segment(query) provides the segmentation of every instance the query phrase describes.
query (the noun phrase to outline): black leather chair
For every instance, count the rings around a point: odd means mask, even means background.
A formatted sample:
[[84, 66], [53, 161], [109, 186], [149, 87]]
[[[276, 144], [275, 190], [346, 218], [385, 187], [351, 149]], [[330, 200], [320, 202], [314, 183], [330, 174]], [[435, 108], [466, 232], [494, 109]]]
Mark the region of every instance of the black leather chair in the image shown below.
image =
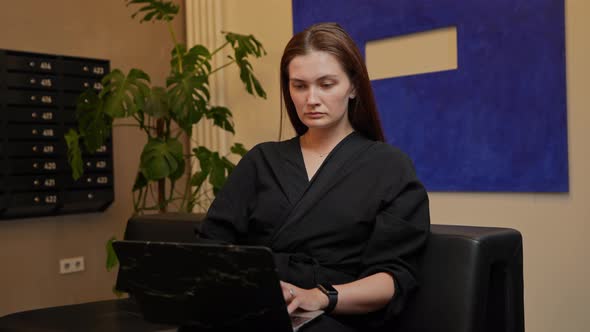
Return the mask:
[[[404, 311], [393, 324], [390, 330], [408, 332], [418, 331], [459, 332], [524, 332], [524, 320], [522, 249], [522, 236], [515, 229], [484, 227], [441, 225], [432, 225], [431, 232], [426, 248], [418, 255], [418, 266], [421, 286], [407, 305]], [[165, 214], [139, 217], [129, 220], [125, 235], [126, 239], [187, 242], [195, 241], [192, 229], [198, 226], [204, 215], [176, 214]]]

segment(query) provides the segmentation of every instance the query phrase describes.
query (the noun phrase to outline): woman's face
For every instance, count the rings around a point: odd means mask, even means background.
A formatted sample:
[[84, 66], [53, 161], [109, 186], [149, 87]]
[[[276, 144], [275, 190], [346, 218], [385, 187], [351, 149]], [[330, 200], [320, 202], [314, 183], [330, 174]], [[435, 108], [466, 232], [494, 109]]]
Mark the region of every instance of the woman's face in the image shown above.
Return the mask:
[[289, 80], [289, 91], [300, 120], [311, 130], [318, 129], [351, 128], [347, 115], [349, 98], [354, 97], [354, 90], [348, 77], [335, 57], [327, 52], [319, 51], [311, 51], [310, 53], [293, 58], [288, 66]]

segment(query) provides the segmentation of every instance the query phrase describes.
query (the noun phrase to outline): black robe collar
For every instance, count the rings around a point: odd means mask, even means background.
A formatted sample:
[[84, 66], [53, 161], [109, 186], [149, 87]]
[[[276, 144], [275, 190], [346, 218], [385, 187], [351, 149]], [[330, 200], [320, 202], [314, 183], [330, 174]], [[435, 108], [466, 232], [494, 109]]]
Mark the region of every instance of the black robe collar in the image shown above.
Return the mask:
[[268, 156], [267, 160], [290, 204], [290, 209], [286, 209], [281, 218], [280, 224], [273, 235], [270, 245], [274, 244], [285, 229], [294, 224], [308, 213], [320, 199], [324, 195], [340, 180], [346, 177], [354, 168], [346, 166], [355, 162], [363, 152], [376, 143], [367, 139], [354, 131], [346, 137], [331, 151], [313, 177], [308, 181], [307, 175], [298, 137], [278, 144], [274, 154], [277, 158]]

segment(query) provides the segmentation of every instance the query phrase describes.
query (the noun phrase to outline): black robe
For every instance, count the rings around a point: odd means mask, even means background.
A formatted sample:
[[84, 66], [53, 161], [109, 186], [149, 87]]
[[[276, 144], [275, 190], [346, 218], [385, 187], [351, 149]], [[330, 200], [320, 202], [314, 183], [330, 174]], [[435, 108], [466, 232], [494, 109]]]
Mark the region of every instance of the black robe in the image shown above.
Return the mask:
[[378, 325], [400, 312], [407, 298], [418, 284], [411, 258], [426, 241], [430, 224], [427, 192], [416, 177], [411, 160], [400, 150], [384, 143], [371, 141], [356, 133], [352, 133], [341, 141], [326, 158], [312, 179], [308, 180], [298, 137], [282, 142], [268, 142], [257, 145], [243, 157], [210, 207], [201, 230], [203, 237], [236, 244], [267, 246], [273, 250], [280, 279], [303, 288], [313, 288], [319, 283], [344, 284], [380, 272], [390, 273], [394, 278], [395, 294], [390, 303], [382, 310], [368, 315], [332, 316], [348, 326], [363, 325]]

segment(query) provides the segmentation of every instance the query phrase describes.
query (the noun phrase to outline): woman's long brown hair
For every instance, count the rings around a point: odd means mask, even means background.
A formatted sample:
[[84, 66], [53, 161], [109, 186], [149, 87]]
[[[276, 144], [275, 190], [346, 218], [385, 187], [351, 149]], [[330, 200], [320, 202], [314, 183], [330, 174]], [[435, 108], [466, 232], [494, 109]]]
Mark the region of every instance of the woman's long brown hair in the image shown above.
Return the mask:
[[289, 77], [288, 66], [295, 57], [307, 54], [313, 51], [320, 51], [332, 54], [339, 62], [341, 66], [348, 76], [355, 91], [355, 99], [349, 99], [348, 110], [348, 116], [353, 129], [369, 139], [376, 141], [384, 141], [384, 136], [376, 106], [375, 99], [364, 60], [358, 48], [352, 39], [341, 26], [335, 23], [320, 23], [311, 26], [299, 33], [293, 36], [286, 46], [280, 63], [280, 82], [282, 95], [290, 121], [298, 135], [303, 135], [308, 129], [299, 118], [289, 91]]

